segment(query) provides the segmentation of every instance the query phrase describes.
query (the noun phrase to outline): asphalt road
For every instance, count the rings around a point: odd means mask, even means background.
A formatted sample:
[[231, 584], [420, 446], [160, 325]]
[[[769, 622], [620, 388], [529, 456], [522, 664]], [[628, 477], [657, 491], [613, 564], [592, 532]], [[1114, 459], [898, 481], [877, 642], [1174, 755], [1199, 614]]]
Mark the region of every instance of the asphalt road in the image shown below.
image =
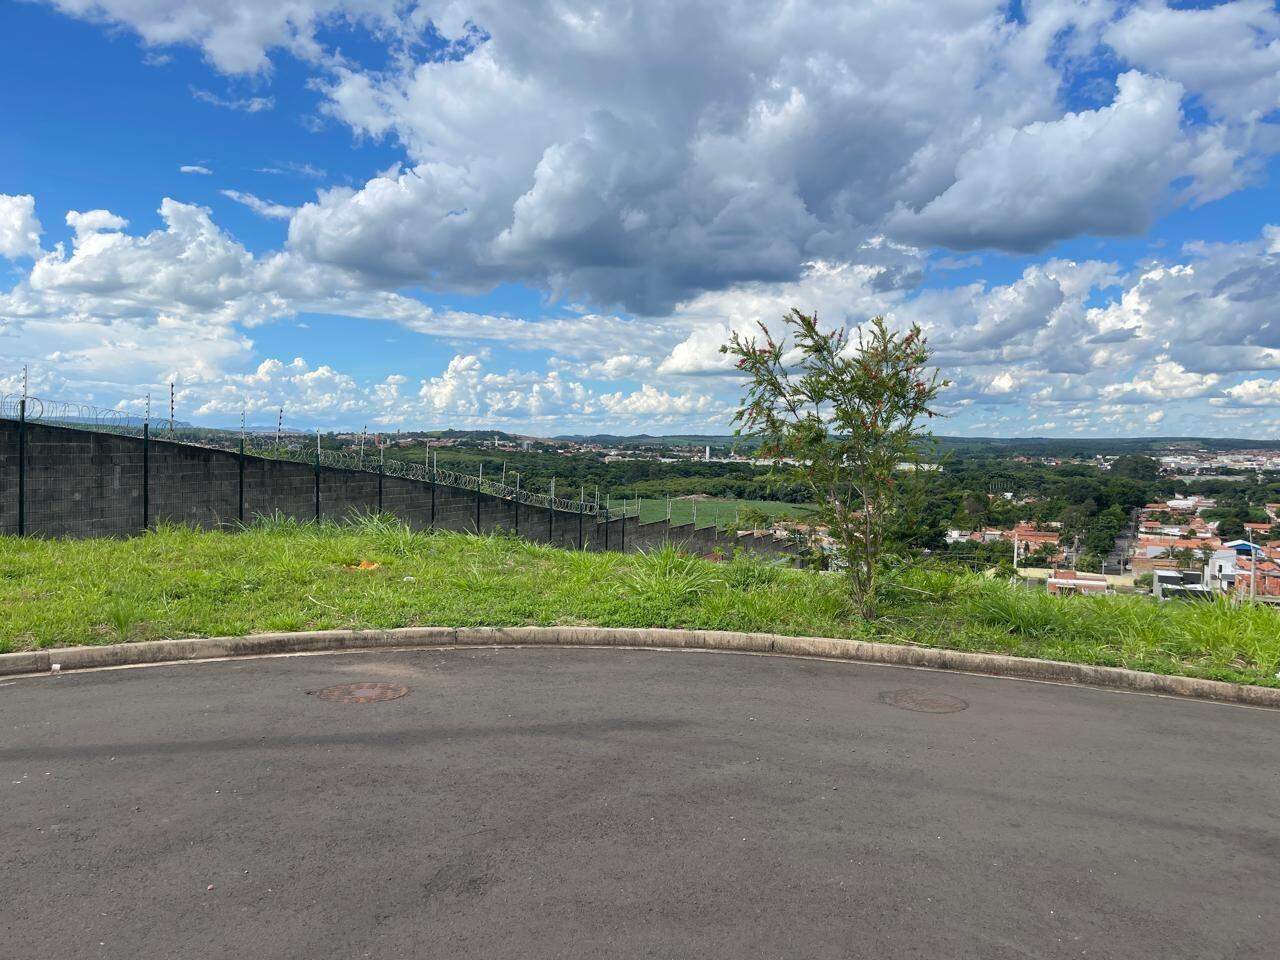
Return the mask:
[[[746, 958], [1269, 958], [1280, 956], [1280, 712], [928, 671], [726, 654], [527, 649], [295, 657], [132, 669], [15, 680], [0, 685], [0, 956], [17, 960], [229, 958]], [[364, 680], [407, 684], [409, 695], [371, 705], [326, 702], [308, 691]], [[922, 714], [882, 702], [882, 694], [905, 688], [963, 699], [960, 712]]]

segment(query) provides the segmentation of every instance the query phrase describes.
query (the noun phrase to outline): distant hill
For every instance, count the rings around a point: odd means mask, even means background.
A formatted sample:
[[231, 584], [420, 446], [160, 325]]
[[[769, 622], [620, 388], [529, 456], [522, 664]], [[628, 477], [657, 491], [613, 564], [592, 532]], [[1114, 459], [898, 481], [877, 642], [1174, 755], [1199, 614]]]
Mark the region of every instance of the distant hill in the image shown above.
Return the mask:
[[505, 442], [519, 442], [526, 439], [538, 439], [528, 436], [512, 434], [497, 430], [464, 430], [447, 429], [426, 432], [422, 435], [442, 439], [452, 439], [459, 440], [466, 439], [482, 441], [486, 440], [491, 441], [496, 439]]

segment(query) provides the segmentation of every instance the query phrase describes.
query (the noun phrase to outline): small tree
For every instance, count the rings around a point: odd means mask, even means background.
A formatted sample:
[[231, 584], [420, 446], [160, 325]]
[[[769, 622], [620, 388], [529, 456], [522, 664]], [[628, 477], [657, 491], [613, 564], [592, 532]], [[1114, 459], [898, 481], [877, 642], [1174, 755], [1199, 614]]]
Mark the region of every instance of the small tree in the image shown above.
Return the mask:
[[929, 435], [922, 422], [937, 415], [931, 404], [946, 383], [928, 367], [931, 353], [918, 325], [902, 334], [889, 330], [882, 317], [873, 318], [853, 342], [844, 328], [828, 332], [819, 331], [818, 318], [793, 308], [783, 319], [795, 336], [792, 347], [774, 339], [763, 322], [759, 326], [764, 342], [734, 333], [721, 351], [737, 358], [737, 366], [748, 378], [748, 387], [734, 419], [738, 435], [759, 439], [762, 453], [812, 492], [820, 517], [844, 562], [852, 599], [864, 617], [873, 619], [876, 608], [876, 573], [890, 527], [902, 525], [899, 464], [916, 462], [921, 441]]

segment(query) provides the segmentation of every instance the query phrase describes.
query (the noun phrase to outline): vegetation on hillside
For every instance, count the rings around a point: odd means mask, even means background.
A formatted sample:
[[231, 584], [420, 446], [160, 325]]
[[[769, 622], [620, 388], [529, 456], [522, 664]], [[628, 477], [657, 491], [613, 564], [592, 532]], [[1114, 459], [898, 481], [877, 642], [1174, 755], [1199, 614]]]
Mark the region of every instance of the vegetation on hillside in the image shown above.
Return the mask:
[[878, 620], [859, 619], [838, 577], [775, 566], [748, 555], [717, 564], [666, 549], [643, 555], [565, 551], [506, 538], [414, 532], [391, 518], [369, 518], [346, 526], [266, 519], [238, 532], [203, 532], [169, 526], [132, 539], [75, 541], [0, 538], [0, 651], [202, 635], [235, 635], [261, 631], [430, 625], [581, 624], [699, 628], [858, 638], [1030, 656], [1280, 686], [1280, 614], [1268, 607], [1219, 602], [1158, 604], [1145, 597], [1058, 598], [933, 563], [884, 570]]

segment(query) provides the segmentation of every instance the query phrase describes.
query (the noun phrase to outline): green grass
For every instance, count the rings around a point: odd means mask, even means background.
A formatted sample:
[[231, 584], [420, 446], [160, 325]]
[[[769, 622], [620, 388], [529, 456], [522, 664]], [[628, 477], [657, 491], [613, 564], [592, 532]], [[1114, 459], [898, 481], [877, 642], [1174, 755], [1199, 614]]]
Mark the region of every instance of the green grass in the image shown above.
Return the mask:
[[580, 624], [698, 628], [858, 638], [1075, 661], [1280, 686], [1280, 615], [1274, 609], [1226, 602], [1159, 605], [1144, 597], [1062, 598], [938, 567], [916, 566], [887, 574], [880, 618], [869, 625], [853, 615], [838, 577], [779, 567], [746, 555], [718, 565], [665, 549], [645, 555], [564, 551], [501, 537], [416, 533], [392, 520], [373, 518], [349, 525], [262, 521], [240, 532], [201, 532], [171, 526], [134, 539], [73, 541], [0, 538], [0, 651], [202, 635], [233, 635], [264, 631], [426, 625]]

